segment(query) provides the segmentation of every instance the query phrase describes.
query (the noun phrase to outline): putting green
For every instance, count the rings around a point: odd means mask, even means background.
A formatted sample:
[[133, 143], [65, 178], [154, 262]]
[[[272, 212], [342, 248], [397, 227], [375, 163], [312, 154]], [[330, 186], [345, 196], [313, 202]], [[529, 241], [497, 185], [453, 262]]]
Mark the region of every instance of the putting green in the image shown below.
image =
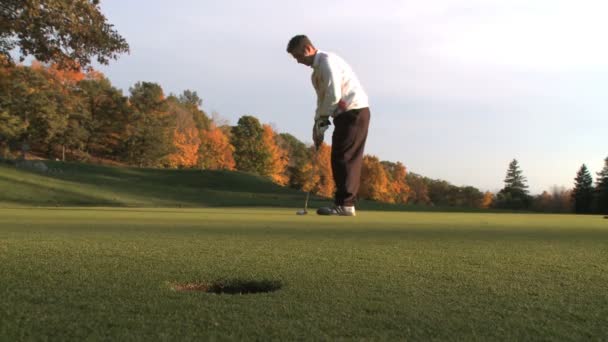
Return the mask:
[[[361, 210], [356, 217], [296, 216], [296, 207], [280, 209], [68, 208], [0, 209], [0, 336], [7, 340], [51, 339], [58, 340], [242, 339], [321, 340], [349, 339], [480, 340], [600, 340], [608, 337], [608, 221], [599, 216], [374, 212]], [[177, 291], [175, 284], [203, 284], [274, 284], [272, 291], [249, 294], [219, 294], [202, 291]]]

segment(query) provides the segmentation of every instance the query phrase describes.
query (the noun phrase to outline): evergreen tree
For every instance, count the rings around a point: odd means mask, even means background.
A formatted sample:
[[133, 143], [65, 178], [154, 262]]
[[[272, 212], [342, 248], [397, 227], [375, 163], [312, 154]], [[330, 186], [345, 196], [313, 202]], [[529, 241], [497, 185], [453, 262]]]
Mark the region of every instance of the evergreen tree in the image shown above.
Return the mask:
[[306, 180], [305, 167], [310, 161], [312, 157], [310, 152], [307, 148], [305, 144], [289, 133], [281, 133], [279, 136], [279, 145], [288, 152], [288, 158], [287, 173], [289, 181], [288, 182], [289, 186], [296, 189], [302, 189]]
[[178, 96], [178, 101], [191, 113], [196, 126], [200, 130], [211, 130], [211, 121], [206, 113], [199, 108], [202, 106], [203, 101], [198, 95], [196, 91], [184, 90], [182, 94]]
[[597, 209], [600, 213], [604, 214], [608, 214], [608, 158], [607, 156], [603, 169], [597, 174], [596, 187]]
[[130, 89], [131, 94], [130, 101], [134, 111], [129, 130], [129, 136], [126, 142], [126, 159], [131, 163], [141, 167], [146, 166], [150, 166], [154, 167], [164, 165], [168, 163], [166, 159], [174, 150], [173, 139], [173, 133], [175, 125], [175, 118], [168, 115], [168, 110], [162, 89], [158, 84], [146, 82], [138, 82], [135, 86]]
[[572, 192], [572, 200], [574, 203], [574, 209], [576, 213], [589, 213], [592, 211], [593, 195], [594, 190], [592, 185], [593, 181], [592, 177], [590, 173], [585, 164], [583, 164], [579, 170], [575, 179], [575, 186]]
[[497, 206], [502, 208], [515, 209], [525, 209], [529, 207], [531, 200], [527, 188], [526, 179], [523, 175], [523, 171], [519, 167], [517, 160], [513, 159], [509, 165], [506, 177], [504, 181], [506, 186], [497, 194]]
[[90, 114], [91, 118], [88, 123], [87, 128], [89, 135], [85, 144], [87, 153], [108, 158], [118, 159], [120, 153], [126, 139], [127, 129], [129, 122], [133, 117], [131, 110], [128, 104], [128, 98], [123, 95], [122, 91], [112, 86], [109, 80], [103, 77], [96, 78], [98, 79], [91, 78], [84, 80], [79, 83], [79, 87], [86, 97], [86, 107]]
[[256, 173], [260, 175], [264, 175], [271, 158], [269, 151], [265, 148], [263, 138], [264, 130], [258, 119], [252, 116], [242, 116], [239, 120], [236, 126], [232, 127], [231, 143], [234, 147], [234, 158], [237, 170]]
[[427, 181], [426, 183], [425, 178], [417, 174], [409, 172], [406, 176], [406, 182], [409, 186], [410, 190], [408, 198], [408, 203], [413, 204], [420, 204], [427, 205], [432, 203], [429, 196], [429, 191]]

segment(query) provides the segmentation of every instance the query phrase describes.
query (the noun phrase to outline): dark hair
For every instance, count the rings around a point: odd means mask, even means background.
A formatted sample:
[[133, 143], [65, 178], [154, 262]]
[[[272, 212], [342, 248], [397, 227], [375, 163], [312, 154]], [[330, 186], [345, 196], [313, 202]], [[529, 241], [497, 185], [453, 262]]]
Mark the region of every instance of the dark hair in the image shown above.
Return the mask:
[[287, 47], [287, 51], [288, 53], [292, 53], [294, 49], [295, 49], [303, 43], [310, 45], [314, 47], [312, 43], [309, 38], [305, 35], [297, 35], [290, 39]]

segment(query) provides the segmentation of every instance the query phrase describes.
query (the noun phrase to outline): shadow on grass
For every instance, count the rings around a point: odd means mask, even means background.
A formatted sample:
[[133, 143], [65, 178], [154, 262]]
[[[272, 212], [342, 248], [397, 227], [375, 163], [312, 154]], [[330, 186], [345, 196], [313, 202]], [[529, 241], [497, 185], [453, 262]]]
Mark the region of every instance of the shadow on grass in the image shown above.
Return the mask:
[[[21, 187], [10, 196], [0, 193], [0, 202], [10, 202], [21, 205], [91, 206], [142, 207], [268, 207], [303, 208], [306, 192], [280, 186], [263, 177], [242, 172], [201, 170], [186, 169], [182, 170], [118, 167], [66, 162], [44, 161], [53, 172], [47, 173], [17, 169], [10, 166], [0, 166], [0, 172], [11, 169], [13, 177], [4, 177], [6, 182], [16, 188]], [[438, 207], [415, 205], [401, 205], [380, 203], [372, 201], [360, 201], [357, 206], [360, 210], [393, 211], [462, 212], [507, 212], [503, 211], [456, 207]], [[333, 204], [331, 199], [312, 195], [309, 205], [313, 208]], [[63, 188], [87, 188], [89, 192], [81, 191], [67, 190]], [[32, 181], [17, 181], [16, 178], [28, 178]]]
[[[84, 206], [161, 207], [298, 207], [303, 205], [305, 192], [279, 186], [264, 178], [244, 173], [223, 171], [177, 170], [168, 170], [121, 168], [69, 163], [47, 162], [53, 170], [62, 170], [61, 172], [47, 173], [12, 169], [12, 173], [8, 171], [2, 179], [13, 188], [12, 195], [0, 194], [0, 202], [10, 202], [22, 205], [43, 205]], [[85, 188], [89, 191], [69, 191], [64, 188]], [[313, 196], [312, 202], [324, 200], [319, 197]]]

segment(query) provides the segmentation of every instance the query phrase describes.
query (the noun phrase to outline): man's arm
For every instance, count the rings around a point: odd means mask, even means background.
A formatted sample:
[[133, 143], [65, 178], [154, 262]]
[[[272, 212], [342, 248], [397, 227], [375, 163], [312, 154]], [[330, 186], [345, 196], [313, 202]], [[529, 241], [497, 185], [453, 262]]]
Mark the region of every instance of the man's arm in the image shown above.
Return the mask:
[[326, 57], [320, 61], [321, 82], [321, 90], [324, 91], [323, 101], [318, 106], [315, 117], [315, 121], [324, 118], [329, 118], [336, 110], [341, 97], [341, 83], [340, 70], [334, 65], [332, 65]]

